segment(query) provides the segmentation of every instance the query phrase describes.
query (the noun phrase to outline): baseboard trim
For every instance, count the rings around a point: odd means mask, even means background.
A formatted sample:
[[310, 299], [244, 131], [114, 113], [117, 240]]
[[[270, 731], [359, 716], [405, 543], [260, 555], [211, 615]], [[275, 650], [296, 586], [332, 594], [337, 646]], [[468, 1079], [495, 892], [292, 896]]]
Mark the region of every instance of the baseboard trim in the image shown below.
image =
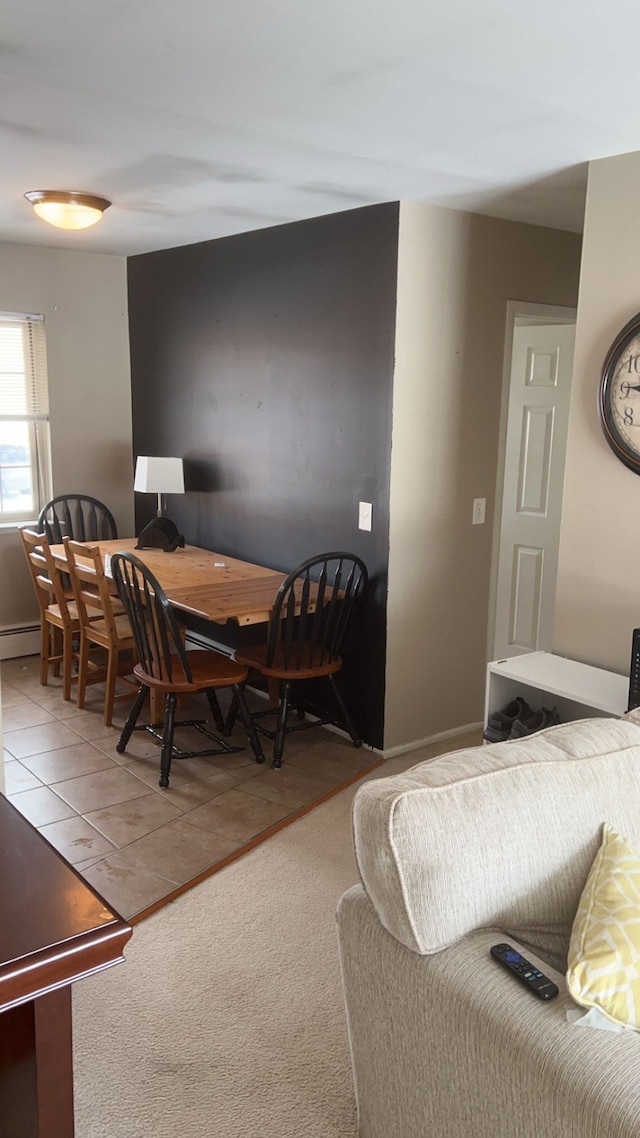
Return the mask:
[[0, 660], [6, 660], [24, 656], [38, 654], [40, 650], [40, 625], [31, 625], [5, 628], [0, 629]]
[[[482, 721], [478, 721], [426, 737], [420, 740], [412, 741], [393, 748], [379, 749], [367, 743], [362, 744], [367, 749], [384, 760], [390, 759], [422, 748], [426, 746], [470, 733], [474, 731], [481, 731], [484, 725]], [[334, 733], [350, 742], [350, 737], [347, 732], [332, 724], [325, 724], [325, 729]], [[255, 694], [268, 698], [266, 693], [252, 688]], [[311, 721], [314, 717], [308, 712], [308, 717]]]
[[443, 741], [478, 730], [482, 729], [483, 723], [480, 721], [461, 726], [414, 741], [391, 748], [387, 748], [376, 752], [384, 759], [390, 759], [409, 752]]

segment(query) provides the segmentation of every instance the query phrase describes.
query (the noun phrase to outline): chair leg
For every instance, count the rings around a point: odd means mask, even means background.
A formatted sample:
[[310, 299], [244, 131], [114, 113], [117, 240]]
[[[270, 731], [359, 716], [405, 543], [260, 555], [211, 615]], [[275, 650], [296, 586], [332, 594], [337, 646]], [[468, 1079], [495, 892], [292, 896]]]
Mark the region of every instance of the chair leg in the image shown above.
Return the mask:
[[282, 765], [282, 757], [285, 739], [291, 682], [287, 680], [281, 681], [280, 700], [276, 732], [274, 744], [274, 749], [272, 767], [278, 770]]
[[63, 698], [68, 701], [71, 697], [71, 678], [73, 655], [73, 631], [69, 628], [63, 629]]
[[55, 677], [59, 677], [61, 669], [60, 663], [63, 653], [63, 637], [62, 630], [54, 624], [51, 628], [51, 653], [53, 657], [53, 673]]
[[78, 708], [83, 708], [85, 701], [86, 685], [89, 662], [90, 642], [82, 629], [80, 640], [80, 647], [78, 663], [78, 671], [76, 701]]
[[211, 688], [206, 689], [206, 693], [213, 719], [217, 729], [221, 733], [223, 733], [225, 729], [225, 721], [222, 714], [215, 689]]
[[165, 715], [161, 759], [161, 770], [159, 782], [160, 787], [165, 788], [169, 787], [169, 778], [173, 749], [173, 740], [176, 700], [176, 693], [170, 692], [166, 696]]
[[116, 747], [117, 753], [124, 753], [128, 742], [134, 729], [148, 691], [148, 686], [141, 684], [135, 702], [128, 716]]
[[49, 657], [51, 653], [51, 646], [52, 634], [51, 625], [43, 618], [41, 622], [40, 655], [40, 684], [47, 687], [48, 681]]
[[104, 726], [111, 726], [113, 714], [113, 710], [118, 672], [119, 655], [117, 650], [109, 649], [108, 656], [105, 691], [104, 712]]
[[257, 763], [265, 763], [265, 758], [261, 744], [245, 699], [241, 685], [236, 684], [232, 686], [233, 698], [239, 711], [243, 724], [245, 730], [249, 739]]
[[334, 676], [330, 674], [327, 678], [328, 679], [341, 714], [348, 732], [355, 747], [362, 747], [362, 740], [357, 733], [354, 725], [341, 694], [335, 681]]
[[161, 691], [158, 689], [154, 688], [150, 690], [150, 718], [151, 722], [160, 724], [163, 720], [165, 701]]
[[224, 724], [222, 733], [226, 736], [228, 736], [232, 733], [238, 713], [238, 702], [235, 687], [240, 685], [232, 686], [233, 695]]

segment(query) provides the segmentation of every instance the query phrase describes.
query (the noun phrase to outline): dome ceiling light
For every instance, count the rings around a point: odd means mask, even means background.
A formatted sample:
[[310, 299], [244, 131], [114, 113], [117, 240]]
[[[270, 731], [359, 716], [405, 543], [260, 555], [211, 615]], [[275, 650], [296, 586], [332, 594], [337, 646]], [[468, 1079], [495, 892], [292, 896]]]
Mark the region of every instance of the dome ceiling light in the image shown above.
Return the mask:
[[32, 203], [35, 212], [43, 220], [56, 227], [69, 230], [84, 229], [97, 223], [102, 217], [104, 212], [112, 203], [106, 199], [95, 195], [80, 192], [66, 191], [34, 190], [24, 194], [25, 198]]

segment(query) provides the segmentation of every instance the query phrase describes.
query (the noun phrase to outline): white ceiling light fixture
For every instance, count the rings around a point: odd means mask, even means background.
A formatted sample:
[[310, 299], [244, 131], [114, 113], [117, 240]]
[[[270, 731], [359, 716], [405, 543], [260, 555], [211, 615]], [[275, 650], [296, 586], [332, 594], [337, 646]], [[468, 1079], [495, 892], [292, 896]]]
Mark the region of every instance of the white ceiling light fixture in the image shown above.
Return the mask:
[[33, 206], [34, 210], [39, 217], [50, 224], [59, 228], [70, 230], [84, 229], [93, 225], [100, 221], [104, 212], [112, 203], [106, 199], [89, 193], [70, 191], [37, 190], [28, 192], [23, 195]]

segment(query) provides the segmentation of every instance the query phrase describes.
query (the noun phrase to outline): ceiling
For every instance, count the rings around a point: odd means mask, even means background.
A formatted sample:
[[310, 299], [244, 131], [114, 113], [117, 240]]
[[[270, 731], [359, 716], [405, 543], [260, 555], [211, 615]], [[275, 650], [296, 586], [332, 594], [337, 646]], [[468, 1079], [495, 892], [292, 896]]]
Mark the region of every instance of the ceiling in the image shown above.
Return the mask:
[[[636, 82], [634, 47], [640, 28], [638, 0], [481, 0], [322, 0], [67, 0], [11, 0], [4, 8], [0, 37], [0, 240], [127, 255], [190, 243], [389, 200], [410, 199], [580, 232], [584, 207], [586, 164], [590, 159], [640, 149], [640, 85]], [[38, 220], [22, 194], [33, 189], [85, 190], [114, 202], [96, 229], [67, 234]]]

